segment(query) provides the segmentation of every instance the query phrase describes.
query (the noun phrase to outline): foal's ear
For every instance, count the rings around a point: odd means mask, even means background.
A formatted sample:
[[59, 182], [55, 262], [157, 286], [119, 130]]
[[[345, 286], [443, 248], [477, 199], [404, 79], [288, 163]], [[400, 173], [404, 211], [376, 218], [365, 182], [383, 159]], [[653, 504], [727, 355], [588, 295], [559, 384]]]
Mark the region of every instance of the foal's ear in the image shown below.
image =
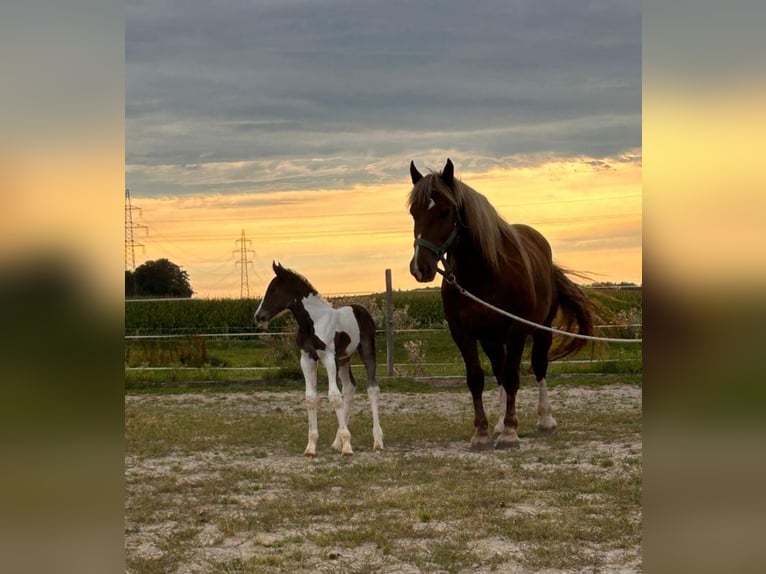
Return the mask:
[[450, 159], [448, 158], [444, 168], [441, 175], [442, 179], [450, 186], [453, 184], [454, 176], [454, 166]]
[[282, 270], [282, 268], [281, 264], [276, 262], [277, 261], [273, 261], [272, 264], [273, 271], [277, 274]]
[[415, 166], [414, 161], [411, 161], [410, 168], [410, 172], [412, 180], [413, 185], [417, 184], [422, 178], [423, 177], [421, 173], [419, 172]]

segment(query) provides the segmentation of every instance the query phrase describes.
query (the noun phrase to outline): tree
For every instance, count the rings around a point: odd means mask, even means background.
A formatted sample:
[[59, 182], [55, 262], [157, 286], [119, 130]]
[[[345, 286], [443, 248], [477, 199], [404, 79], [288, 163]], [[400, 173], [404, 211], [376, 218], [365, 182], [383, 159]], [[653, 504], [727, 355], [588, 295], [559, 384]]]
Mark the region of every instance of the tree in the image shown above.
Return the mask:
[[125, 297], [136, 297], [136, 288], [135, 279], [133, 271], [127, 270], [125, 272]]
[[[136, 296], [157, 296], [180, 297], [191, 297], [194, 292], [189, 282], [188, 273], [177, 265], [164, 258], [144, 263], [136, 268], [133, 274]], [[126, 272], [126, 293], [128, 286], [128, 276]]]

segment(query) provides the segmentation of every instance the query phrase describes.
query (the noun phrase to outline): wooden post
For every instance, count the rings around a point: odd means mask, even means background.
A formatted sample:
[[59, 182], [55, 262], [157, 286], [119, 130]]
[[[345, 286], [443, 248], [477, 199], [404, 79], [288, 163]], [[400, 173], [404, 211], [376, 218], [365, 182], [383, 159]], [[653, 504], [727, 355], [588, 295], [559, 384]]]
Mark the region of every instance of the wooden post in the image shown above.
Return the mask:
[[392, 290], [392, 278], [391, 269], [385, 269], [386, 289], [386, 300], [385, 321], [387, 360], [387, 374], [390, 378], [394, 374], [393, 367], [393, 356], [394, 352], [393, 343], [393, 313]]

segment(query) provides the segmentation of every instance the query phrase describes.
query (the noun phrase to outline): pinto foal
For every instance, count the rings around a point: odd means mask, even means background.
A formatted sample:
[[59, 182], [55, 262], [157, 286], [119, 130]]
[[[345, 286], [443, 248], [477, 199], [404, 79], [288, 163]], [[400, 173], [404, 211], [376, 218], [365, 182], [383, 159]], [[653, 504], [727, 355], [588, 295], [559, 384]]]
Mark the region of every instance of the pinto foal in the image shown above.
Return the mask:
[[[270, 283], [254, 317], [256, 323], [266, 323], [286, 309], [290, 311], [298, 324], [297, 343], [301, 353], [300, 364], [306, 382], [306, 400], [309, 422], [308, 443], [304, 453], [306, 457], [315, 457], [318, 436], [317, 415], [317, 383], [318, 361], [322, 362], [327, 372], [329, 381], [329, 401], [337, 416], [338, 428], [332, 447], [346, 455], [353, 455], [348, 427], [352, 409], [356, 383], [350, 367], [350, 361], [353, 354], [358, 351], [365, 365], [367, 376], [367, 390], [373, 418], [373, 450], [383, 449], [383, 434], [379, 421], [379, 389], [376, 379], [375, 324], [369, 312], [361, 305], [353, 305], [335, 308], [320, 296], [317, 291], [304, 277], [274, 262], [272, 267], [276, 276]], [[338, 386], [337, 377], [342, 381], [342, 393]]]

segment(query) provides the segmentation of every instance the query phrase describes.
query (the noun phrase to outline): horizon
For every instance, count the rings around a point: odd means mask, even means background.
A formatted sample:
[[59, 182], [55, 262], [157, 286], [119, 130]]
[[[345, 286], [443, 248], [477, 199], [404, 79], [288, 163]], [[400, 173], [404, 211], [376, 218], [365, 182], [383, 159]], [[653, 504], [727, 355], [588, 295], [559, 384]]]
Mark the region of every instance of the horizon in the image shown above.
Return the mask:
[[[200, 194], [183, 197], [135, 197], [131, 191], [132, 204], [143, 212], [133, 222], [149, 226], [146, 234], [135, 237], [144, 247], [136, 251], [136, 265], [165, 257], [186, 271], [197, 298], [239, 298], [241, 283], [239, 264], [242, 229], [247, 240], [248, 258], [254, 264], [247, 270], [250, 295], [262, 294], [272, 277], [271, 264], [274, 260], [303, 274], [323, 293], [364, 293], [384, 291], [384, 269], [392, 269], [394, 289], [408, 290], [424, 286], [409, 275], [408, 267], [412, 252], [412, 221], [406, 209], [406, 197], [411, 186], [400, 184], [356, 186], [345, 190], [302, 190], [272, 193]], [[589, 158], [573, 162], [547, 162], [540, 166], [456, 176], [486, 195], [507, 221], [532, 225], [542, 232], [551, 243], [556, 264], [597, 281], [642, 283], [641, 246], [641, 165], [635, 161], [601, 162], [594, 166]]]

